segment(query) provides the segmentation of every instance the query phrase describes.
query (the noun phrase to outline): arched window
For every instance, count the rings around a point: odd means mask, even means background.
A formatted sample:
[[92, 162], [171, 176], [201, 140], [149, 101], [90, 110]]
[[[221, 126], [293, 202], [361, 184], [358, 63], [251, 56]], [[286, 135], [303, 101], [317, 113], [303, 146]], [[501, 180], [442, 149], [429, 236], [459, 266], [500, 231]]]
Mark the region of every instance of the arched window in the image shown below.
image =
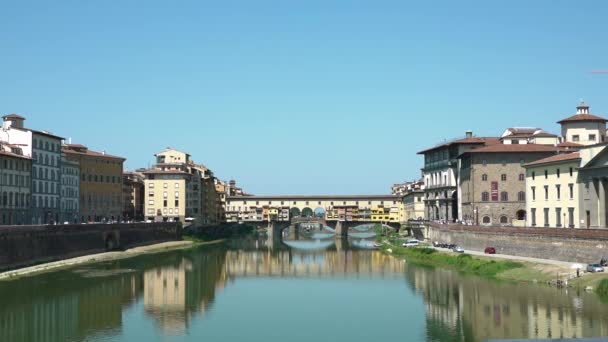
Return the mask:
[[482, 177], [482, 181], [487, 181], [488, 179], [488, 178], [487, 174], [483, 174]]
[[519, 181], [523, 181], [525, 180], [525, 176], [522, 172], [520, 175], [519, 173]]
[[487, 225], [491, 224], [491, 218], [488, 216], [483, 216], [482, 221], [483, 224]]
[[518, 193], [518, 201], [524, 202], [525, 200], [525, 192], [521, 191], [519, 192]]
[[500, 217], [500, 223], [502, 224], [506, 224], [508, 223], [508, 219], [507, 216], [503, 216], [505, 215], [501, 216]]
[[485, 202], [489, 201], [489, 192], [483, 192], [482, 195], [482, 201]]
[[508, 193], [503, 191], [502, 193], [501, 191], [500, 199], [501, 197], [501, 201], [506, 202], [504, 201], [508, 201]]

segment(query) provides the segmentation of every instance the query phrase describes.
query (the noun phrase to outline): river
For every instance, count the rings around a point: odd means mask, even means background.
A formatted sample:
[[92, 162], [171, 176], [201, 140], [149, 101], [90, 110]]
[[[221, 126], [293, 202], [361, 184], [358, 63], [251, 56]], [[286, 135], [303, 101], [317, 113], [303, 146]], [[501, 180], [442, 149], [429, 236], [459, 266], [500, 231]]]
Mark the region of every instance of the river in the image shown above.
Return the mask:
[[608, 336], [608, 306], [595, 295], [579, 291], [563, 290], [530, 284], [514, 284], [465, 275], [449, 270], [417, 266], [369, 249], [359, 241], [327, 244], [323, 240], [269, 249], [261, 244], [243, 241], [227, 246], [208, 246], [82, 266], [0, 283], [0, 341], [314, 341], [483, 341], [489, 338], [544, 338]]

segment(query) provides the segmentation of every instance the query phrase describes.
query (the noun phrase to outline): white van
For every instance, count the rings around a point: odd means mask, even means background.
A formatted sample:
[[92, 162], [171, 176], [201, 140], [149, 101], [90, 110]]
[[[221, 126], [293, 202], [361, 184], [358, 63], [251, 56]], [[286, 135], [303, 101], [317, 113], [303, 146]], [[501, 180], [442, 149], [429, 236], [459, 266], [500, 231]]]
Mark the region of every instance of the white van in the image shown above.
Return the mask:
[[416, 239], [412, 239], [408, 240], [401, 245], [404, 247], [414, 247], [419, 245], [420, 241]]

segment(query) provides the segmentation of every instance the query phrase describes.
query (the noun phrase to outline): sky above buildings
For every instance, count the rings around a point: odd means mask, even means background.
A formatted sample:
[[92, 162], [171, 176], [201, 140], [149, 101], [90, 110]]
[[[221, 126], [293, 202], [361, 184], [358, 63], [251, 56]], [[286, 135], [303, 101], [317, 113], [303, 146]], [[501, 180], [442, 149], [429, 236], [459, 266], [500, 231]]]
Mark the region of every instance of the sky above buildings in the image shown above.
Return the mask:
[[146, 167], [154, 162], [154, 154], [168, 146], [189, 152], [197, 162], [207, 165], [222, 179], [235, 178], [246, 191], [259, 194], [365, 194], [390, 192], [390, 184], [419, 178], [422, 159], [415, 152], [472, 130], [479, 136], [498, 135], [509, 126], [536, 126], [559, 134], [557, 121], [574, 113], [580, 97], [585, 99], [594, 114], [608, 116], [608, 74], [590, 74], [591, 69], [608, 69], [607, 24], [608, 2], [602, 0], [581, 2], [560, 0], [510, 1], [359, 1], [355, 0], [259, 1], [26, 1], [5, 0], [0, 7], [0, 114], [17, 113], [27, 117], [27, 127], [46, 129], [94, 149], [127, 157], [126, 169]]

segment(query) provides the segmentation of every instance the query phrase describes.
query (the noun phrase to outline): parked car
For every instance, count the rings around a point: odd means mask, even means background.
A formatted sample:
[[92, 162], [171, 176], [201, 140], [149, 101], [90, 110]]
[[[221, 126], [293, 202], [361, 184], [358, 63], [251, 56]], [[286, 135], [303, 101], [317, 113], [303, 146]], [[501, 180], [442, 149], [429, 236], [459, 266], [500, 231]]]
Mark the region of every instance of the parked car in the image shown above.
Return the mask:
[[408, 240], [401, 245], [404, 247], [414, 247], [419, 245], [419, 240], [415, 239], [412, 239]]
[[464, 249], [460, 246], [457, 245], [453, 247], [452, 250], [452, 251], [460, 253], [464, 253]]
[[487, 247], [484, 249], [484, 253], [487, 254], [496, 254], [496, 250], [495, 247]]
[[604, 269], [600, 264], [596, 263], [594, 264], [588, 264], [587, 269], [586, 267], [587, 272], [591, 272], [593, 273], [600, 272], [604, 272]]

